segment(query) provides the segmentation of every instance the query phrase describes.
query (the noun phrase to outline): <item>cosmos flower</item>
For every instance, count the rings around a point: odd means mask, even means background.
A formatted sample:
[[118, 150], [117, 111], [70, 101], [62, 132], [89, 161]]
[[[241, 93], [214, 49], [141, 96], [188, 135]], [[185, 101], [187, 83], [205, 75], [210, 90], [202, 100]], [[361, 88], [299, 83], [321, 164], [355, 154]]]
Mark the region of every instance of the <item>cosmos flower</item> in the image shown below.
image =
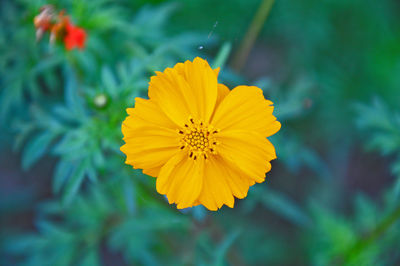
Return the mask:
[[40, 8], [40, 13], [36, 16], [34, 18], [34, 25], [36, 29], [36, 40], [38, 41], [42, 38], [44, 33], [51, 28], [52, 24], [53, 14], [54, 10], [53, 6], [49, 5], [45, 5]]
[[84, 49], [87, 35], [84, 29], [74, 25], [70, 20], [69, 16], [65, 15], [65, 11], [60, 11], [57, 16], [53, 6], [49, 5], [44, 5], [40, 10], [40, 14], [34, 18], [34, 23], [36, 30], [36, 35], [37, 41], [41, 39], [44, 33], [48, 31], [50, 32], [50, 44], [54, 44], [58, 40], [63, 41], [66, 49], [71, 50], [75, 48]]
[[120, 148], [127, 156], [126, 163], [137, 169], [142, 169], [145, 174], [156, 177], [156, 190], [166, 196], [170, 204], [176, 203], [178, 209], [199, 205], [203, 205], [210, 210], [218, 210], [224, 204], [232, 208], [234, 204], [234, 197], [241, 199], [247, 196], [249, 186], [265, 181], [265, 175], [271, 168], [270, 161], [276, 158], [274, 147], [267, 138], [278, 131], [281, 125], [272, 114], [273, 110], [272, 102], [265, 99], [260, 88], [252, 86], [239, 86], [230, 91], [226, 86], [217, 82], [219, 69], [213, 70], [206, 61], [196, 57], [193, 62], [178, 63], [172, 68], [168, 68], [163, 72], [156, 72], [149, 84], [148, 99], [136, 98], [135, 108], [127, 108], [128, 115], [122, 125], [122, 130], [126, 144]]
[[75, 26], [71, 23], [67, 23], [66, 26], [66, 34], [64, 38], [64, 40], [65, 46], [67, 50], [71, 50], [75, 48], [83, 49], [85, 46], [86, 36], [86, 32], [82, 28]]
[[54, 44], [57, 39], [62, 39], [62, 35], [63, 37], [66, 33], [66, 29], [67, 25], [71, 24], [70, 20], [68, 16], [64, 15], [65, 11], [61, 11], [56, 18], [56, 23], [53, 24], [50, 30], [50, 43], [53, 44]]

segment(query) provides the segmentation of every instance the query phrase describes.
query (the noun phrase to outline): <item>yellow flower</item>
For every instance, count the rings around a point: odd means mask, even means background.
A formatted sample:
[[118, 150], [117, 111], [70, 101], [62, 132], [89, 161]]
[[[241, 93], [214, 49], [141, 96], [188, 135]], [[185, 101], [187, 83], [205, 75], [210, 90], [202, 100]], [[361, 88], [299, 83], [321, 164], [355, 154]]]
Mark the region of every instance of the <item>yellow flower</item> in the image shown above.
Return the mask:
[[149, 100], [136, 98], [135, 108], [127, 108], [128, 116], [122, 124], [122, 130], [126, 144], [120, 148], [127, 156], [126, 163], [137, 169], [143, 169], [143, 173], [156, 177], [156, 189], [161, 194], [166, 195], [170, 204], [176, 203], [178, 209], [190, 207], [202, 204], [210, 210], [217, 210], [224, 204], [232, 208], [234, 204], [234, 196], [240, 199], [246, 197], [250, 186], [264, 181], [266, 172], [270, 171], [271, 167], [270, 161], [276, 158], [274, 146], [265, 138], [277, 132], [282, 127], [272, 114], [273, 110], [272, 102], [265, 99], [261, 89], [253, 86], [239, 86], [230, 91], [226, 86], [217, 82], [219, 69], [213, 70], [206, 61], [196, 57], [193, 62], [178, 63], [172, 68], [168, 68], [163, 72], [158, 72], [151, 79], [148, 92]]

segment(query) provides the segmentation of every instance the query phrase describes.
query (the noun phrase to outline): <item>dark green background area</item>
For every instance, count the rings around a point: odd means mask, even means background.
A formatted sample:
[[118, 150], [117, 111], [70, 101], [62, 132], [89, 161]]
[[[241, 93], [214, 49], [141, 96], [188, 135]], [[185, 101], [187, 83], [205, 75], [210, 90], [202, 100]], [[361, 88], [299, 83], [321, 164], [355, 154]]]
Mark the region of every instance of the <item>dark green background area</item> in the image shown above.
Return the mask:
[[[300, 1], [276, 0], [241, 68], [234, 68], [234, 61], [241, 52], [241, 45], [261, 4], [261, 0], [119, 1], [99, 0], [88, 1], [68, 0], [35, 1], [0, 1], [0, 265], [400, 265], [400, 211], [400, 2], [395, 0], [380, 1], [366, 0], [306, 0]], [[251, 187], [245, 200], [236, 200], [233, 210], [225, 206], [217, 212], [210, 212], [201, 206], [179, 211], [155, 191], [155, 180], [124, 164], [125, 156], [118, 149], [123, 143], [120, 128], [127, 107], [134, 106], [134, 97], [147, 97], [148, 80], [154, 73], [196, 56], [206, 58], [213, 67], [221, 67], [219, 81], [232, 88], [238, 85], [255, 85], [263, 89], [265, 97], [274, 101], [275, 113], [283, 128], [270, 139], [276, 148], [278, 159], [274, 161], [265, 182]], [[61, 41], [50, 47], [48, 34], [36, 43], [33, 20], [41, 6], [48, 3], [65, 10], [73, 22], [87, 31], [88, 39], [84, 50], [65, 51]], [[106, 98], [105, 104], [98, 104], [98, 98]]]

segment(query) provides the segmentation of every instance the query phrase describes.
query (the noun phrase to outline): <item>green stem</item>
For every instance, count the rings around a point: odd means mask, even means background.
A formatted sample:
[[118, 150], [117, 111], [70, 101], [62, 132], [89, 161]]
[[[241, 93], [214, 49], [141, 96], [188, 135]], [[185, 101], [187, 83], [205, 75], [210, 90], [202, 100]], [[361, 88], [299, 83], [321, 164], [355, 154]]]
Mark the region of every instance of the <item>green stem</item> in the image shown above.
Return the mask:
[[387, 216], [378, 224], [376, 228], [363, 237], [359, 237], [361, 238], [343, 255], [343, 260], [341, 261], [347, 262], [353, 257], [359, 254], [365, 248], [376, 240], [393, 225], [400, 219], [400, 205], [394, 209], [394, 211]]
[[212, 66], [213, 69], [218, 68], [218, 67], [223, 68], [225, 64], [231, 50], [231, 43], [227, 42], [226, 41], [220, 49], [214, 61], [214, 63]]
[[275, 0], [263, 0], [257, 11], [256, 15], [255, 15], [251, 24], [249, 27], [237, 53], [236, 54], [233, 59], [232, 66], [236, 71], [240, 71], [246, 61], [251, 49], [252, 48], [257, 37], [269, 14], [273, 4]]

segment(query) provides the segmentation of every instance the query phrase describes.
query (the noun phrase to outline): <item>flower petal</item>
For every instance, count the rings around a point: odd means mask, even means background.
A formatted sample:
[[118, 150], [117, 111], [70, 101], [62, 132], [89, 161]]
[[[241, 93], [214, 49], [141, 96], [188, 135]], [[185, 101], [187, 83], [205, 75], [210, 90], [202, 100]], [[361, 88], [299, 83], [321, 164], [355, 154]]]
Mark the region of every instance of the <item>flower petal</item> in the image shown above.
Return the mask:
[[263, 136], [259, 133], [255, 132], [241, 131], [227, 131], [218, 133], [218, 139], [220, 143], [217, 148], [218, 153], [227, 161], [233, 165], [235, 165], [248, 177], [259, 183], [264, 181], [265, 177], [265, 173], [271, 169], [270, 161], [276, 158], [275, 150], [272, 144]]
[[225, 97], [229, 94], [230, 90], [229, 89], [226, 85], [219, 83], [218, 86], [218, 95], [216, 103], [216, 107], [220, 106], [219, 105]]
[[247, 194], [249, 187], [255, 184], [253, 180], [242, 171], [238, 168], [236, 164], [233, 164], [226, 160], [221, 156], [216, 156], [220, 167], [232, 192], [234, 196], [240, 199], [245, 198]]
[[185, 79], [189, 86], [192, 91], [191, 99], [196, 100], [192, 104], [194, 108], [192, 115], [195, 119], [204, 121], [204, 122], [208, 123], [214, 111], [217, 98], [218, 91], [217, 74], [220, 69], [214, 70], [211, 68], [206, 60], [196, 57], [193, 62], [187, 61], [185, 63], [178, 66], [178, 71]]
[[159, 167], [166, 163], [169, 159], [179, 151], [179, 143], [174, 144], [172, 138], [163, 136], [139, 136], [129, 139], [126, 144], [121, 147], [120, 149], [127, 157], [125, 162], [130, 165], [131, 165], [136, 169], [140, 168], [145, 170]]
[[122, 125], [122, 131], [126, 144], [119, 149], [127, 155], [126, 163], [132, 165], [135, 169], [139, 168], [154, 173], [155, 168], [159, 168], [169, 160], [174, 155], [179, 151], [179, 137], [175, 130], [171, 129], [172, 123], [168, 118], [164, 117], [161, 111], [157, 112], [156, 106], [150, 101], [137, 98], [136, 107], [128, 109], [129, 116], [125, 120]]
[[168, 117], [178, 125], [183, 126], [190, 116], [197, 120], [201, 120], [208, 123], [214, 110], [217, 97], [217, 78], [214, 72], [206, 61], [198, 57], [192, 62], [188, 61], [176, 64], [173, 68], [168, 68], [163, 72], [156, 72], [157, 75], [151, 78], [149, 89], [149, 98], [155, 100]]
[[168, 199], [169, 203], [176, 203], [178, 209], [192, 207], [202, 189], [203, 184], [204, 166], [204, 158], [198, 158], [197, 160], [189, 159], [186, 152], [180, 152], [174, 156], [162, 167], [156, 182], [156, 186], [158, 193], [166, 195]]
[[220, 67], [213, 69], [214, 72], [217, 78], [218, 78], [218, 76], [220, 71]]
[[[204, 205], [207, 209], [215, 211], [222, 207], [225, 204], [233, 209], [234, 202], [234, 198], [229, 184], [227, 179], [232, 177], [227, 175], [226, 169], [224, 169], [224, 162], [217, 156], [212, 156], [205, 162], [204, 179], [203, 188], [199, 196], [198, 201], [200, 204]], [[246, 189], [248, 191], [248, 185]]]
[[160, 167], [149, 168], [147, 169], [143, 169], [142, 173], [143, 171], [143, 175], [144, 174], [148, 175], [152, 177], [156, 177], [158, 176], [162, 166], [158, 166]]
[[140, 117], [143, 120], [155, 125], [162, 127], [173, 129], [175, 130], [177, 128], [175, 124], [168, 118], [156, 102], [151, 100], [142, 99], [137, 97], [135, 100], [135, 108], [128, 108], [127, 111], [128, 115]]
[[264, 98], [262, 90], [254, 86], [238, 86], [229, 93], [220, 104], [215, 112], [212, 122], [214, 126], [222, 131], [231, 130], [246, 130], [258, 132], [265, 136], [269, 136], [277, 132], [280, 128], [280, 124], [272, 114], [273, 110], [272, 102]]
[[168, 68], [163, 72], [156, 72], [156, 76], [151, 77], [148, 94], [150, 99], [154, 101], [166, 115], [173, 122], [180, 127], [184, 125], [191, 113], [191, 108], [192, 104], [189, 99], [196, 100], [190, 95], [186, 95], [192, 91], [182, 76], [173, 68]]

